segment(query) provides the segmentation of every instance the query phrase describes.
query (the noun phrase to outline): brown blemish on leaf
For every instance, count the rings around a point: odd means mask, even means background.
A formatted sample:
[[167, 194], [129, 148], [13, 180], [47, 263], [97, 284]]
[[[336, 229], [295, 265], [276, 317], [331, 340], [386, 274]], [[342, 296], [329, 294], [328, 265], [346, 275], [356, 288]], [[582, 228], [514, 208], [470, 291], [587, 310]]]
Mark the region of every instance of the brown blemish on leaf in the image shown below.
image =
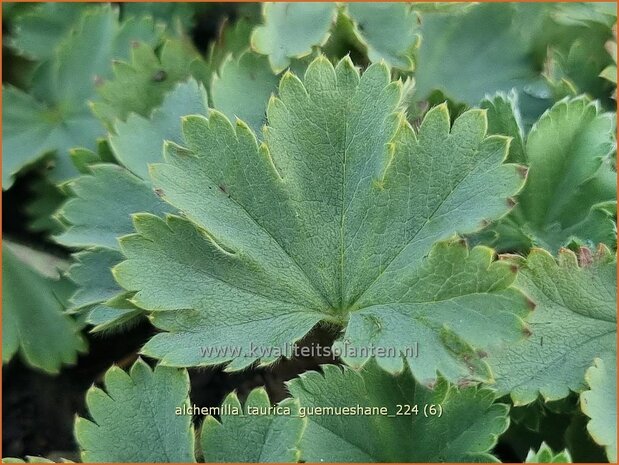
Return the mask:
[[532, 335], [532, 331], [527, 327], [525, 326], [522, 331], [522, 332], [526, 338], [530, 337]]
[[507, 205], [511, 208], [515, 207], [517, 203], [515, 199], [512, 197], [508, 197], [507, 200]]
[[590, 266], [593, 262], [593, 257], [591, 252], [589, 248], [584, 247], [579, 247], [578, 257], [579, 266], [584, 267]]
[[518, 165], [517, 167], [517, 171], [519, 175], [523, 178], [526, 178], [528, 174], [528, 167], [522, 165]]
[[529, 298], [526, 298], [526, 303], [527, 307], [532, 311], [535, 310], [535, 309], [537, 305], [534, 301]]
[[164, 196], [164, 192], [163, 189], [159, 188], [155, 188], [154, 191], [155, 194], [160, 198]]

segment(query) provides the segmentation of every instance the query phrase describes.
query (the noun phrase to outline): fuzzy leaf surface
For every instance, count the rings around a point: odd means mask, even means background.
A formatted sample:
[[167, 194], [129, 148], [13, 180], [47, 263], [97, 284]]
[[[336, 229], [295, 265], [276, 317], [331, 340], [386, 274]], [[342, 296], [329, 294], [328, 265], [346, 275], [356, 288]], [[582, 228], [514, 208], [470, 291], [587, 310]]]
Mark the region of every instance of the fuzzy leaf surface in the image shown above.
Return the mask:
[[201, 433], [201, 443], [205, 461], [211, 463], [231, 462], [272, 463], [298, 462], [299, 456], [298, 447], [304, 427], [304, 419], [299, 417], [298, 401], [287, 399], [281, 402], [279, 406], [290, 408], [290, 414], [276, 415], [266, 413], [271, 404], [264, 387], [252, 391], [243, 406], [234, 392], [228, 395], [222, 405], [222, 409], [238, 409], [239, 414], [222, 414], [221, 423], [211, 416], [206, 417], [203, 423]]
[[596, 359], [593, 366], [586, 371], [586, 381], [590, 388], [581, 394], [581, 405], [583, 412], [592, 419], [587, 425], [587, 429], [597, 443], [605, 447], [608, 459], [612, 463], [617, 461], [617, 386], [616, 359], [612, 357], [604, 359]]
[[92, 421], [78, 416], [75, 425], [75, 435], [81, 450], [82, 462], [195, 462], [194, 453], [194, 433], [190, 415], [175, 415], [176, 407], [189, 406], [189, 378], [186, 371], [167, 367], [158, 366], [153, 371], [143, 360], [138, 360], [128, 373], [117, 367], [113, 367], [106, 372], [104, 379], [104, 389], [93, 387], [87, 392], [86, 402]]
[[[507, 405], [493, 403], [494, 397], [492, 391], [475, 388], [457, 389], [442, 380], [431, 390], [415, 382], [408, 370], [396, 376], [388, 375], [371, 362], [360, 372], [331, 365], [322, 366], [324, 374], [310, 371], [287, 383], [293, 398], [298, 399], [302, 407], [341, 407], [345, 406], [386, 407], [389, 415], [395, 415], [398, 405], [419, 406], [418, 414], [389, 417], [380, 415], [310, 415], [301, 443], [301, 458], [308, 462], [457, 462], [493, 462], [497, 460], [488, 452], [495, 444], [498, 436], [505, 431], [509, 423]], [[424, 417], [424, 406], [441, 404], [443, 414], [439, 417]]]
[[537, 305], [528, 322], [533, 335], [517, 344], [492, 353], [489, 358], [491, 367], [495, 372], [497, 383], [496, 387], [500, 394], [510, 393], [516, 405], [527, 404], [534, 401], [540, 393], [546, 400], [556, 400], [567, 396], [570, 390], [578, 392], [585, 389], [585, 372], [595, 358], [613, 359], [616, 352], [616, 302], [617, 296], [615, 260], [607, 249], [601, 248], [595, 255], [584, 248], [581, 259], [585, 264], [579, 266], [577, 255], [570, 251], [563, 249], [556, 260], [546, 250], [534, 249], [526, 260], [515, 259], [520, 269], [516, 283]]
[[251, 45], [254, 50], [263, 55], [267, 55], [274, 71], [278, 73], [284, 70], [289, 65], [292, 58], [300, 58], [310, 54], [313, 47], [321, 45], [326, 42], [332, 24], [335, 20], [337, 8], [335, 3], [263, 3], [263, 10], [264, 24], [254, 30], [251, 37]]
[[419, 18], [409, 3], [348, 3], [347, 11], [353, 23], [355, 33], [360, 41], [367, 47], [367, 55], [371, 62], [379, 62], [383, 59], [389, 66], [408, 71], [413, 70], [414, 66], [413, 56], [419, 41]]
[[[310, 64], [303, 82], [288, 72], [281, 80], [278, 97], [270, 100], [264, 144], [259, 145], [250, 129], [241, 121], [234, 126], [219, 112], [184, 118], [184, 148], [167, 143], [165, 163], [151, 167], [152, 182], [162, 197], [183, 215], [163, 219], [147, 214], [135, 216], [136, 233], [121, 240], [126, 260], [115, 269], [115, 277], [126, 290], [136, 293], [132, 302], [149, 311], [154, 325], [165, 331], [152, 337], [142, 351], [172, 366], [207, 365], [230, 362], [229, 369], [241, 369], [259, 359], [268, 364], [282, 354], [251, 354], [249, 344], [267, 349], [296, 342], [321, 320], [347, 325], [355, 344], [382, 338], [401, 348], [418, 340], [427, 347], [426, 356], [411, 368], [422, 380], [435, 378], [438, 370], [451, 379], [488, 379], [487, 366], [474, 351], [495, 340], [520, 340], [527, 310], [525, 297], [510, 286], [515, 275], [508, 265], [493, 261], [490, 249], [479, 248], [469, 251], [455, 240], [432, 247], [433, 243], [477, 228], [483, 218], [498, 218], [509, 210], [507, 197], [517, 192], [523, 182], [516, 165], [502, 164], [507, 152], [506, 138], [486, 135], [486, 121], [483, 111], [467, 111], [451, 124], [445, 105], [431, 110], [416, 133], [398, 111], [401, 99], [400, 84], [391, 81], [387, 67], [373, 64], [361, 77], [347, 58], [334, 67], [322, 57]], [[242, 354], [203, 354], [202, 347], [242, 347]], [[403, 369], [400, 356], [380, 358], [380, 365], [394, 372]], [[480, 324], [495, 326], [496, 332], [479, 332]]]

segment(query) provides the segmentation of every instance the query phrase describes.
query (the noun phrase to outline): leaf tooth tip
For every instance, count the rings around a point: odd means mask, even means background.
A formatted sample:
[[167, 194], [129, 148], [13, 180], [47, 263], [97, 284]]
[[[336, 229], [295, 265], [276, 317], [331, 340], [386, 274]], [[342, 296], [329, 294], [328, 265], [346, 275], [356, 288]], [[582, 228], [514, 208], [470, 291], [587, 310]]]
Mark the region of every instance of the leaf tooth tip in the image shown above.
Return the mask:
[[516, 169], [519, 175], [524, 179], [526, 179], [529, 171], [528, 167], [523, 165], [517, 165], [517, 167]]

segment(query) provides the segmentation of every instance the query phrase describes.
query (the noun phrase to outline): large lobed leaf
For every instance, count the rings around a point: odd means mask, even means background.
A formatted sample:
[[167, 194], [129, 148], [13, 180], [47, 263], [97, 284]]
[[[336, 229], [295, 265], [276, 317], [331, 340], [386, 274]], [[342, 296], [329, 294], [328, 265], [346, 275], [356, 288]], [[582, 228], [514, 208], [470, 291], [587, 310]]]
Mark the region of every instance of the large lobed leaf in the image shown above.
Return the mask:
[[[120, 240], [127, 260], [113, 270], [120, 284], [135, 295], [131, 301], [149, 311], [153, 324], [164, 331], [149, 341], [143, 352], [175, 367], [231, 362], [228, 369], [241, 369], [260, 359], [265, 363], [274, 361], [278, 355], [227, 354], [225, 348], [235, 346], [248, 350], [250, 342], [267, 350], [297, 341], [321, 320], [348, 326], [346, 337], [352, 347], [374, 343], [395, 345], [397, 354], [379, 359], [379, 364], [392, 371], [402, 370], [401, 350], [418, 342], [424, 351], [419, 360], [407, 359], [414, 374], [424, 381], [434, 379], [438, 370], [450, 379], [490, 379], [481, 349], [490, 343], [523, 338], [522, 316], [527, 313], [527, 300], [510, 285], [516, 275], [508, 264], [493, 261], [491, 251], [482, 247], [469, 251], [455, 240], [432, 247], [433, 243], [477, 228], [484, 219], [496, 218], [509, 211], [508, 197], [518, 191], [523, 181], [518, 166], [504, 163], [508, 140], [499, 136], [486, 137], [485, 112], [470, 110], [451, 123], [445, 105], [429, 111], [417, 134], [399, 112], [402, 86], [390, 81], [387, 67], [373, 64], [361, 77], [347, 58], [334, 67], [323, 57], [310, 64], [303, 82], [289, 72], [281, 80], [278, 97], [269, 102], [264, 144], [259, 145], [250, 129], [239, 120], [234, 127], [219, 111], [183, 119], [184, 148], [171, 143], [166, 146], [166, 163], [152, 166], [152, 181], [160, 196], [183, 215], [163, 219], [150, 215], [135, 215], [137, 233]], [[202, 348], [207, 345], [224, 351], [205, 358]], [[481, 333], [480, 328], [489, 326], [495, 330]]]

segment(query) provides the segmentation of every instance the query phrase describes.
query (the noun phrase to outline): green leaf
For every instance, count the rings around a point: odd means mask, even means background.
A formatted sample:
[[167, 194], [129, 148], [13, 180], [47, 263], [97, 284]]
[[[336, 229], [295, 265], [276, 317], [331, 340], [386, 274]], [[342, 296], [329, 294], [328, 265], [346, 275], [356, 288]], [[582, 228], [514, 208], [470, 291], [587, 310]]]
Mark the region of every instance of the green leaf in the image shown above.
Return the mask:
[[591, 2], [575, 2], [573, 3], [559, 3], [553, 13], [553, 17], [558, 23], [567, 25], [588, 26], [591, 22], [595, 23], [599, 23], [609, 27], [613, 26], [616, 22], [617, 16], [616, 5], [612, 2], [601, 2], [597, 3]]
[[585, 388], [584, 374], [594, 358], [614, 357], [616, 333], [616, 261], [607, 249], [602, 246], [594, 256], [588, 249], [582, 249], [580, 259], [571, 251], [562, 248], [556, 260], [546, 251], [535, 248], [526, 260], [514, 258], [515, 264], [520, 267], [516, 285], [526, 293], [537, 306], [528, 321], [532, 335], [516, 345], [510, 345], [490, 354], [489, 362], [496, 376], [498, 394], [510, 394], [516, 405], [523, 405], [534, 401], [540, 393], [546, 400], [556, 400], [567, 396], [570, 390], [580, 392]]
[[[422, 361], [412, 363], [414, 373], [422, 380], [434, 378], [439, 370], [451, 379], [488, 379], [487, 368], [475, 351], [496, 340], [519, 340], [523, 329], [522, 315], [527, 311], [525, 298], [509, 286], [515, 275], [507, 265], [492, 262], [492, 251], [481, 247], [470, 252], [454, 241], [433, 247], [433, 243], [477, 228], [483, 218], [496, 218], [510, 210], [506, 198], [519, 190], [523, 180], [516, 165], [502, 164], [507, 152], [507, 139], [497, 136], [485, 137], [486, 122], [483, 110], [468, 111], [451, 123], [445, 105], [429, 111], [417, 134], [398, 111], [401, 102], [400, 83], [391, 83], [387, 66], [374, 64], [361, 77], [347, 58], [335, 68], [322, 56], [309, 66], [303, 83], [291, 73], [285, 74], [279, 86], [279, 98], [270, 99], [264, 144], [259, 145], [250, 129], [240, 121], [234, 126], [219, 112], [184, 118], [184, 149], [172, 143], [166, 145], [166, 164], [152, 165], [152, 181], [163, 199], [183, 214], [162, 219], [146, 214], [134, 216], [137, 233], [120, 240], [127, 260], [114, 269], [116, 279], [127, 290], [136, 293], [131, 301], [148, 311], [155, 326], [165, 331], [152, 338], [142, 351], [173, 366], [209, 365], [231, 361], [228, 369], [243, 369], [258, 359], [269, 364], [282, 354], [202, 354], [203, 346], [249, 350], [250, 343], [261, 348], [280, 348], [301, 338], [320, 320], [349, 326], [358, 344], [376, 335], [396, 343], [397, 352], [380, 360], [381, 365], [393, 371], [402, 370], [399, 350], [418, 341], [426, 346]], [[384, 318], [384, 332], [362, 322]], [[486, 324], [498, 329], [494, 333], [480, 332]]]
[[28, 365], [50, 373], [58, 373], [63, 364], [72, 364], [76, 362], [78, 353], [86, 349], [85, 342], [79, 334], [79, 327], [70, 317], [63, 313], [65, 303], [71, 288], [66, 281], [55, 278], [43, 274], [28, 261], [37, 260], [49, 267], [53, 262], [53, 258], [26, 248], [16, 248], [5, 240], [2, 249], [2, 285], [3, 289], [2, 306], [2, 343], [3, 363], [10, 361], [18, 350]]
[[299, 58], [309, 55], [312, 51], [312, 47], [322, 45], [327, 41], [332, 23], [335, 21], [337, 11], [336, 4], [326, 2], [324, 3], [267, 3], [263, 4], [264, 25], [257, 27], [253, 32], [251, 38], [251, 48], [263, 55], [268, 55], [270, 64], [275, 72], [279, 73], [288, 67], [292, 58]]
[[[492, 246], [501, 251], [514, 251], [526, 253], [534, 244], [555, 251], [572, 243], [592, 247], [599, 243], [614, 245], [616, 233], [616, 174], [612, 166], [616, 143], [614, 138], [615, 118], [611, 113], [601, 113], [596, 103], [590, 103], [584, 96], [576, 99], [565, 99], [548, 110], [533, 127], [528, 137], [524, 151], [525, 162], [529, 164], [527, 182], [518, 199], [519, 204], [508, 216], [493, 224], [472, 239]], [[508, 132], [509, 127], [499, 122], [499, 118], [509, 118], [509, 111], [506, 107], [502, 117], [493, 111], [489, 112], [490, 126], [496, 126], [496, 131]]]
[[119, 24], [117, 10], [109, 5], [85, 10], [75, 29], [61, 41], [52, 58], [39, 67], [33, 79], [33, 85], [28, 94], [9, 86], [3, 89], [3, 151], [3, 189], [10, 188], [14, 177], [22, 168], [35, 162], [45, 155], [52, 153], [56, 155], [56, 166], [49, 174], [55, 182], [65, 181], [77, 175], [76, 169], [72, 166], [67, 152], [74, 147], [95, 148], [96, 139], [103, 135], [103, 128], [91, 113], [87, 103], [95, 94], [95, 81], [110, 77], [112, 59], [127, 59], [132, 42], [139, 40], [154, 45], [158, 40], [159, 33], [149, 18], [138, 21], [132, 19]]
[[532, 129], [527, 139], [526, 154], [529, 166], [528, 178], [523, 190], [519, 195], [520, 213], [524, 218], [524, 225], [533, 237], [535, 243], [551, 250], [556, 250], [575, 236], [594, 244], [600, 243], [613, 244], [615, 236], [615, 226], [612, 214], [602, 212], [601, 218], [591, 221], [599, 203], [614, 200], [616, 196], [616, 175], [610, 168], [610, 155], [615, 149], [615, 117], [609, 113], [601, 113], [597, 104], [589, 102], [585, 97], [560, 102], [542, 116]]
[[524, 32], [522, 21], [518, 20], [517, 7], [512, 4], [479, 4], [465, 11], [452, 14], [422, 14], [421, 34], [423, 38], [416, 63], [416, 82], [418, 99], [424, 99], [434, 89], [442, 90], [447, 96], [474, 106], [487, 94], [492, 94], [498, 91], [508, 91], [515, 86], [521, 88], [532, 81], [537, 73], [535, 64], [530, 56], [530, 37]]
[[115, 250], [98, 247], [94, 247], [73, 255], [74, 262], [69, 269], [67, 275], [77, 286], [77, 290], [71, 297], [68, 311], [74, 313], [85, 313], [85, 322], [95, 327], [90, 332], [96, 332], [126, 325], [143, 314], [141, 310], [134, 307], [127, 300], [127, 296], [114, 280], [111, 269], [123, 260], [122, 254]]
[[2, 182], [4, 191], [11, 187], [18, 172], [36, 162], [49, 153], [59, 153], [64, 159], [58, 160], [57, 172], [61, 172], [61, 177], [69, 177], [78, 173], [71, 167], [67, 151], [75, 145], [92, 145], [92, 141], [103, 133], [99, 123], [90, 116], [86, 107], [69, 115], [61, 112], [58, 108], [38, 101], [26, 93], [11, 86], [3, 87], [3, 154], [2, 165], [3, 178]]
[[61, 244], [71, 247], [88, 247], [99, 246], [114, 249], [118, 248], [117, 238], [133, 231], [131, 215], [139, 211], [148, 211], [159, 214], [165, 214], [169, 209], [158, 197], [149, 184], [133, 175], [124, 168], [110, 163], [91, 166], [92, 175], [83, 175], [67, 184], [73, 195], [62, 207], [58, 215], [68, 226], [65, 232], [54, 238]]
[[[174, 89], [164, 97], [162, 105], [153, 111], [148, 119], [136, 114], [129, 115], [126, 122], [117, 121], [114, 130], [115, 134], [110, 135], [110, 144], [117, 159], [127, 168], [136, 175], [145, 180], [148, 179], [148, 163], [158, 162], [163, 159], [163, 141], [167, 140], [180, 142], [181, 134], [181, 117], [190, 114], [207, 114], [207, 97], [203, 87], [194, 80], [191, 79], [185, 83], [177, 84]], [[128, 213], [134, 213], [141, 210], [132, 210]]]
[[189, 405], [189, 378], [186, 371], [159, 366], [152, 370], [143, 360], [138, 360], [128, 373], [117, 367], [113, 367], [106, 372], [104, 380], [105, 390], [95, 387], [90, 388], [86, 397], [86, 402], [92, 421], [84, 418], [77, 418], [75, 425], [75, 434], [81, 450], [81, 458], [83, 462], [194, 462], [194, 433], [190, 416], [175, 414], [177, 408]]
[[122, 10], [123, 18], [133, 16], [139, 17], [142, 16], [151, 16], [158, 22], [164, 22], [168, 28], [174, 30], [180, 35], [191, 28], [195, 23], [194, 17], [197, 8], [200, 8], [200, 4], [175, 2], [166, 3], [152, 2], [128, 2], [122, 4]]
[[298, 413], [298, 401], [287, 399], [276, 406], [283, 412], [279, 415], [268, 412], [271, 405], [264, 387], [251, 391], [243, 407], [235, 393], [228, 395], [222, 405], [221, 423], [211, 416], [207, 416], [203, 422], [201, 434], [201, 443], [205, 461], [214, 463], [229, 462], [247, 462], [266, 463], [298, 462], [299, 458], [298, 446], [305, 423]]
[[[301, 459], [308, 462], [488, 462], [497, 460], [488, 453], [496, 443], [497, 437], [508, 428], [508, 406], [501, 404], [493, 404], [494, 397], [492, 391], [475, 388], [456, 389], [441, 379], [432, 390], [416, 383], [408, 370], [397, 376], [388, 375], [371, 362], [360, 373], [350, 369], [327, 365], [322, 367], [324, 374], [308, 372], [289, 382], [288, 387], [294, 398], [298, 399], [308, 418], [308, 423], [301, 442]], [[310, 409], [319, 407], [336, 409], [358, 407], [384, 407], [390, 416], [375, 414], [344, 415], [332, 413], [317, 414]], [[438, 415], [426, 417], [423, 412], [432, 412], [435, 408]], [[410, 415], [397, 415], [397, 412], [410, 412]], [[411, 413], [416, 405], [418, 413]]]
[[367, 48], [367, 55], [371, 62], [378, 62], [383, 60], [390, 66], [407, 71], [412, 71], [414, 67], [413, 57], [419, 43], [419, 17], [413, 10], [411, 4], [403, 3], [349, 3], [346, 8], [353, 22], [356, 36]]
[[100, 248], [93, 248], [73, 255], [74, 262], [69, 269], [67, 275], [78, 287], [76, 291], [72, 296], [70, 300], [70, 311], [76, 311], [82, 308], [104, 302], [117, 296], [122, 290], [114, 280], [110, 270], [114, 266], [122, 260], [122, 254], [115, 250]]
[[17, 50], [19, 54], [24, 55], [32, 59], [45, 60], [51, 59], [60, 43], [75, 26], [84, 11], [93, 7], [86, 4], [74, 3], [42, 3], [36, 5], [24, 14], [17, 16], [12, 25], [12, 37], [8, 41], [8, 45]]
[[262, 127], [266, 122], [265, 108], [270, 97], [276, 90], [279, 79], [271, 70], [267, 58], [249, 52], [242, 55], [238, 60], [231, 57], [224, 61], [220, 72], [213, 77], [211, 85], [211, 96], [214, 108], [219, 110], [232, 120], [236, 117], [247, 123], [254, 132], [260, 134]]
[[524, 143], [523, 126], [518, 107], [518, 97], [517, 93], [512, 91], [508, 94], [502, 93], [495, 94], [493, 97], [487, 97], [480, 103], [480, 107], [487, 110], [488, 126], [488, 133], [504, 135], [511, 137], [507, 160], [512, 163], [517, 163], [526, 164], [526, 160]]
[[199, 77], [200, 73], [194, 71], [206, 65], [194, 47], [186, 40], [167, 40], [157, 54], [148, 44], [135, 44], [132, 50], [131, 63], [116, 61], [113, 66], [114, 72], [114, 78], [98, 86], [97, 90], [102, 100], [94, 101], [93, 110], [96, 115], [110, 124], [116, 119], [126, 120], [129, 113], [133, 112], [147, 118], [152, 110], [160, 106], [168, 92], [181, 81], [185, 81], [191, 76]]
[[530, 450], [526, 458], [525, 463], [572, 463], [571, 457], [569, 452], [567, 449], [557, 453], [553, 452], [551, 448], [544, 442], [540, 446], [537, 452]]
[[591, 390], [586, 391], [581, 394], [581, 406], [584, 413], [592, 419], [587, 426], [588, 431], [596, 442], [605, 447], [609, 463], [617, 462], [617, 387], [616, 358], [610, 357], [604, 360], [596, 358], [592, 367], [586, 371], [586, 380]]
[[30, 220], [28, 228], [35, 232], [42, 232], [46, 234], [59, 234], [64, 229], [62, 224], [53, 215], [58, 208], [66, 199], [66, 195], [58, 187], [51, 183], [44, 177], [40, 177], [31, 182], [29, 187], [32, 197], [25, 210]]

